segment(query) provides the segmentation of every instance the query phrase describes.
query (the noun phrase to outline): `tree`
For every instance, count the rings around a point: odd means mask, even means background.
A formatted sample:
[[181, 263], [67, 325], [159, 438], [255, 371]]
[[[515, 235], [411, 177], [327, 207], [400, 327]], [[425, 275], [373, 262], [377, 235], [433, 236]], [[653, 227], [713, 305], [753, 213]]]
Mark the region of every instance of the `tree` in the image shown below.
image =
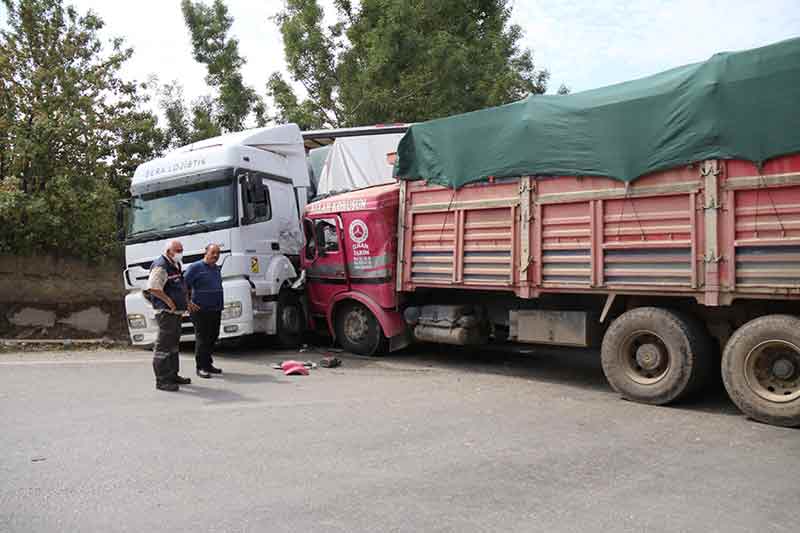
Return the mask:
[[120, 69], [133, 52], [119, 39], [114, 39], [106, 50], [98, 35], [104, 23], [93, 13], [80, 14], [72, 7], [64, 7], [61, 0], [2, 0], [7, 12], [7, 28], [0, 32], [0, 184], [0, 225], [3, 229], [0, 252], [54, 251], [91, 256], [106, 252], [114, 246], [113, 200], [127, 191], [130, 177], [138, 164], [153, 157], [163, 144], [154, 115], [142, 108], [146, 98], [141, 84], [125, 81], [120, 76]]
[[323, 12], [317, 0], [285, 0], [285, 6], [275, 19], [283, 36], [287, 65], [292, 78], [306, 90], [307, 99], [300, 101], [280, 74], [273, 74], [268, 83], [268, 93], [276, 103], [278, 120], [298, 122], [302, 127], [349, 126], [383, 122], [415, 122], [502, 104], [523, 98], [529, 93], [538, 94], [545, 92], [549, 75], [547, 71], [536, 69], [531, 51], [520, 47], [521, 27], [510, 23], [511, 9], [509, 0], [453, 0], [446, 2], [432, 2], [428, 0], [362, 0], [358, 8], [349, 0], [334, 0], [338, 23], [326, 28], [323, 24]]
[[185, 100], [181, 86], [176, 80], [161, 87], [159, 103], [166, 119], [165, 144], [166, 148], [174, 148], [225, 133], [242, 130], [254, 121], [257, 126], [264, 126], [268, 121], [266, 107], [262, 99], [253, 88], [244, 83], [241, 68], [246, 60], [240, 55], [238, 40], [229, 35], [233, 21], [223, 0], [216, 0], [209, 6], [200, 1], [182, 0], [181, 7], [185, 23], [190, 35], [194, 60], [206, 66], [206, 82], [213, 92], [189, 102]]
[[166, 121], [166, 125], [164, 132], [165, 144], [168, 146], [182, 146], [191, 143], [193, 134], [192, 124], [189, 117], [190, 111], [185, 103], [182, 86], [176, 81], [163, 85], [159, 92], [159, 103]]
[[[13, 176], [19, 177], [24, 193], [43, 191], [49, 180], [59, 175], [71, 175], [77, 184], [93, 179], [110, 179], [130, 170], [157, 151], [160, 141], [153, 114], [141, 109], [144, 102], [139, 83], [122, 81], [118, 71], [133, 52], [119, 39], [112, 40], [110, 53], [105, 53], [98, 33], [104, 23], [91, 12], [80, 16], [73, 7], [64, 8], [60, 0], [2, 0], [8, 12], [8, 29], [0, 31], [0, 76], [3, 84], [2, 111], [3, 119], [0, 130], [0, 143], [3, 147], [3, 178]], [[125, 190], [125, 181], [114, 184]]]
[[233, 21], [223, 0], [215, 0], [210, 6], [198, 1], [182, 0], [181, 7], [186, 25], [190, 33], [194, 59], [207, 67], [206, 81], [215, 94], [202, 97], [188, 105], [184, 103], [181, 87], [175, 82], [164, 87], [161, 102], [167, 121], [167, 134], [171, 147], [225, 133], [242, 130], [253, 115], [257, 124], [262, 125], [266, 123], [266, 110], [263, 102], [254, 89], [244, 83], [241, 68], [245, 62], [238, 49], [238, 40], [229, 35]]

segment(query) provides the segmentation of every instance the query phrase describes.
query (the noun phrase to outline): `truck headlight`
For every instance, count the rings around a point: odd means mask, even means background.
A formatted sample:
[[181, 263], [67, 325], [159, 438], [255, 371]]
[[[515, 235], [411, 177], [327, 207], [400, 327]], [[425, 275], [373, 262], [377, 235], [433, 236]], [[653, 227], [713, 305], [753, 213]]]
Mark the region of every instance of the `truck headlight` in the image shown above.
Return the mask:
[[240, 301], [236, 301], [225, 304], [221, 314], [221, 320], [229, 320], [241, 317], [242, 315], [242, 304]]
[[142, 329], [147, 327], [146, 319], [143, 315], [139, 314], [128, 314], [127, 317], [128, 324], [130, 329]]

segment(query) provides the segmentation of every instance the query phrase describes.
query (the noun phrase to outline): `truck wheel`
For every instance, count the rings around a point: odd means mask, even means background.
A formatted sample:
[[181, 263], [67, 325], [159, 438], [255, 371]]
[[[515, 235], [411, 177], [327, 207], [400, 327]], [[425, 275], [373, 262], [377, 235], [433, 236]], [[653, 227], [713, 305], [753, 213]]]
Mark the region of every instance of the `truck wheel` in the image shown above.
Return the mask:
[[722, 360], [722, 376], [725, 387], [732, 401], [747, 415], [755, 420], [775, 425], [791, 427], [800, 426], [800, 318], [787, 315], [771, 315], [755, 319], [740, 327], [732, 336], [725, 347]]
[[704, 353], [708, 346], [699, 326], [692, 325], [690, 321], [669, 310], [650, 307], [642, 307], [626, 312], [613, 322], [603, 338], [601, 353], [604, 374], [612, 388], [627, 399], [643, 403], [662, 405], [678, 400], [699, 389], [709, 367], [711, 353]]
[[694, 360], [694, 367], [688, 388], [682, 398], [692, 398], [698, 396], [703, 392], [721, 381], [719, 377], [719, 369], [720, 353], [705, 324], [691, 315], [680, 312], [672, 311], [688, 326], [693, 344], [693, 352], [696, 356]]
[[347, 302], [336, 313], [335, 323], [336, 335], [342, 347], [347, 351], [361, 355], [371, 356], [384, 351], [386, 344], [386, 338], [383, 333], [380, 325], [374, 315], [362, 304], [355, 302]]
[[298, 296], [295, 292], [289, 289], [282, 289], [278, 297], [276, 326], [278, 341], [283, 347], [296, 347], [300, 345], [302, 338], [304, 319], [304, 315], [302, 305]]

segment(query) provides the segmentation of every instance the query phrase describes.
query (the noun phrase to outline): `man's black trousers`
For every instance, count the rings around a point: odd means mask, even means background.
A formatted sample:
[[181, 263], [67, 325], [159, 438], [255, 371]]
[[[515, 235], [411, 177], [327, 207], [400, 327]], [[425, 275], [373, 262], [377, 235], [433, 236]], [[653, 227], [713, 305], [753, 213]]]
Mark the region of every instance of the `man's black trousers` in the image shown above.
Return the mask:
[[179, 372], [179, 345], [181, 333], [181, 315], [161, 311], [156, 316], [158, 327], [158, 332], [154, 348], [153, 368], [157, 384], [161, 384], [174, 382]]
[[195, 350], [196, 366], [198, 370], [207, 369], [213, 365], [213, 361], [212, 354], [214, 346], [219, 336], [221, 311], [201, 311], [192, 314], [192, 320], [194, 325], [196, 341], [195, 344]]

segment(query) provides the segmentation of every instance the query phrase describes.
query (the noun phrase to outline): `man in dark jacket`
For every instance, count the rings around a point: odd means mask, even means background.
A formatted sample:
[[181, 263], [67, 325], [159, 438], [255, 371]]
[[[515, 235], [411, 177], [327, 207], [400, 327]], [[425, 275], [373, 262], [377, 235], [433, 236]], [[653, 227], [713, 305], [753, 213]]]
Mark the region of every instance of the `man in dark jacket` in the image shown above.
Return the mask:
[[192, 380], [179, 376], [179, 346], [182, 316], [187, 311], [188, 299], [181, 266], [183, 247], [179, 241], [174, 240], [168, 243], [165, 253], [152, 262], [148, 284], [148, 292], [156, 314], [158, 332], [154, 348], [153, 367], [156, 380], [156, 389], [170, 391], [179, 391], [179, 385], [189, 384]]
[[190, 297], [189, 306], [195, 331], [195, 350], [197, 375], [203, 378], [210, 378], [212, 374], [221, 374], [222, 370], [213, 366], [212, 352], [219, 335], [221, 315], [223, 307], [223, 291], [221, 269], [217, 264], [220, 254], [220, 247], [216, 244], [208, 244], [205, 249], [205, 254], [202, 260], [192, 263], [187, 267], [185, 278], [188, 288]]

